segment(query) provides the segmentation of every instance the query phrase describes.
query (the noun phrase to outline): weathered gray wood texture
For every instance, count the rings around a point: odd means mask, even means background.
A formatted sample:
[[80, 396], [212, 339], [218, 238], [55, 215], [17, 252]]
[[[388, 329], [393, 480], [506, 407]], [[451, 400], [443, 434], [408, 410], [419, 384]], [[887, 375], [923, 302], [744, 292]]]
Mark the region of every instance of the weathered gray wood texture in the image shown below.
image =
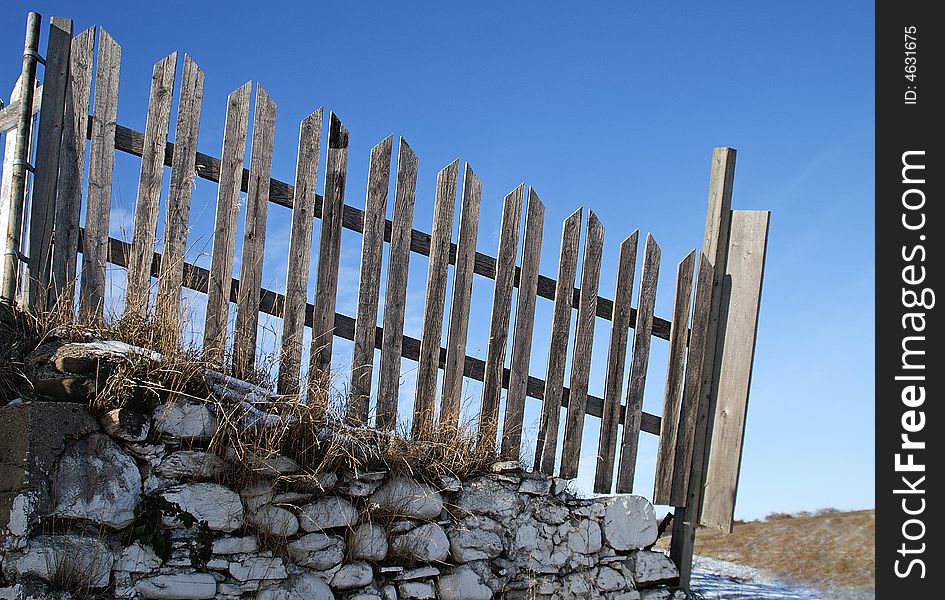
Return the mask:
[[[310, 375], [310, 395], [322, 392], [331, 384], [331, 359], [335, 309], [337, 299], [338, 275], [345, 187], [347, 172], [349, 133], [336, 114], [330, 112], [325, 191], [322, 203], [318, 266], [316, 280]], [[360, 219], [363, 225], [363, 212]]]
[[581, 296], [579, 301], [570, 379], [571, 391], [562, 449], [559, 476], [568, 479], [576, 477], [578, 472], [587, 402], [591, 359], [592, 354], [601, 258], [603, 244], [604, 228], [593, 211], [589, 211], [582, 270]]
[[542, 413], [537, 434], [535, 464], [539, 471], [548, 475], [553, 473], [556, 460], [560, 411], [564, 394], [564, 379], [567, 360], [568, 341], [570, 334], [573, 296], [571, 292], [576, 277], [582, 216], [582, 209], [578, 209], [564, 221], [561, 241], [557, 279], [559, 292], [555, 294], [543, 399]]
[[614, 309], [607, 361], [604, 391], [604, 405], [601, 423], [594, 489], [595, 493], [611, 493], [613, 484], [613, 474], [616, 457], [618, 426], [628, 341], [628, 332], [639, 233], [635, 231], [621, 243], [618, 261], [618, 268], [614, 301]]
[[412, 428], [415, 437], [428, 434], [433, 428], [439, 361], [447, 283], [447, 271], [454, 216], [459, 163], [457, 159], [439, 172], [437, 178], [430, 255], [427, 278], [419, 360], [417, 370], [416, 394], [414, 403]]
[[218, 186], [211, 256], [210, 279], [207, 297], [207, 305], [204, 332], [203, 350], [206, 359], [213, 363], [222, 364], [226, 348], [230, 295], [230, 283], [232, 279], [236, 240], [236, 227], [241, 201], [241, 182], [243, 178], [245, 153], [252, 82], [249, 81], [228, 95], [221, 160], [218, 166]]
[[262, 286], [263, 267], [269, 198], [269, 192], [276, 117], [276, 104], [263, 87], [257, 83], [250, 164], [250, 178], [247, 195], [240, 272], [241, 285], [237, 305], [233, 355], [233, 369], [237, 376], [248, 376], [255, 368], [260, 295]]
[[396, 424], [400, 383], [401, 358], [403, 351], [403, 337], [410, 247], [418, 164], [417, 157], [405, 140], [401, 137], [399, 146], [393, 217], [390, 229], [390, 246], [384, 312], [383, 333], [374, 337], [381, 342], [376, 422], [378, 429], [391, 430]]
[[449, 328], [447, 336], [446, 359], [444, 369], [439, 420], [439, 427], [457, 428], [462, 404], [463, 377], [471, 304], [473, 277], [481, 198], [481, 182], [468, 163], [464, 173], [462, 203], [457, 247], [456, 268], [454, 276]]
[[506, 355], [516, 262], [524, 197], [524, 184], [521, 184], [505, 197], [502, 216], [496, 266], [495, 281], [489, 339], [487, 348], [479, 424], [478, 444], [481, 448], [492, 449], [496, 447], [498, 429], [499, 409]]
[[191, 57], [185, 54], [181, 88], [175, 134], [175, 151], [172, 163], [165, 217], [165, 229], [163, 242], [161, 272], [158, 283], [155, 315], [158, 323], [170, 331], [177, 331], [181, 322], [180, 308], [183, 267], [190, 224], [190, 207], [196, 168], [195, 161], [204, 86], [204, 74]]
[[114, 163], [118, 92], [121, 57], [121, 47], [102, 27], [99, 31], [99, 42], [94, 99], [94, 115], [91, 121], [91, 142], [85, 228], [79, 310], [84, 317], [94, 320], [101, 320], [103, 316], [108, 245], [112, 174]]
[[323, 109], [319, 108], [300, 123], [298, 150], [288, 257], [285, 304], [283, 311], [283, 324], [278, 385], [277, 389], [280, 394], [294, 395], [300, 392], [300, 375], [308, 281], [311, 260], [310, 256], [312, 243], [317, 181], [319, 163]]
[[539, 273], [544, 219], [544, 206], [535, 191], [530, 187], [526, 211], [526, 219], [519, 287], [512, 344], [510, 376], [508, 385], [501, 451], [503, 457], [510, 460], [517, 460], [521, 452], [521, 445], [526, 393], [535, 317], [537, 282]]
[[677, 265], [676, 282], [672, 326], [664, 394], [664, 399], [653, 496], [653, 503], [670, 505], [672, 491], [675, 453], [682, 398], [687, 345], [690, 304], [692, 294], [693, 270], [695, 255], [694, 250]]
[[359, 280], [358, 304], [356, 316], [351, 378], [351, 390], [347, 412], [348, 421], [362, 426], [367, 423], [370, 403], [379, 297], [382, 262], [384, 230], [391, 163], [393, 136], [388, 136], [372, 149], [371, 154], [365, 207]]
[[51, 17], [46, 50], [41, 104], [43, 108], [40, 114], [36, 142], [36, 161], [31, 194], [27, 273], [27, 303], [34, 311], [44, 311], [47, 307], [51, 270], [53, 233], [63, 131], [65, 103], [68, 85], [73, 24], [71, 19]]
[[142, 159], [136, 200], [131, 262], [128, 269], [125, 312], [144, 317], [148, 315], [151, 280], [150, 263], [154, 251], [164, 169], [164, 157], [168, 134], [177, 61], [177, 51], [156, 63], [153, 69]]
[[732, 212], [730, 243], [722, 289], [722, 316], [725, 322], [724, 339], [718, 339], [717, 358], [720, 362], [713, 431], [709, 450], [700, 523], [706, 527], [731, 532], [737, 491], [758, 323], [770, 213], [766, 211], [749, 211], [737, 210]]
[[660, 264], [661, 250], [653, 237], [648, 234], [644, 250], [644, 259], [634, 333], [634, 341], [630, 374], [627, 387], [626, 414], [623, 429], [616, 489], [618, 493], [632, 493], [641, 426], [643, 399], [649, 359], [652, 327]]
[[55, 301], [62, 299], [61, 310], [67, 306], [71, 315], [78, 275], [77, 269], [80, 217], [85, 177], [86, 132], [88, 128], [95, 35], [95, 27], [90, 27], [72, 39], [70, 57], [70, 73], [66, 90], [62, 141], [60, 146], [59, 179], [54, 220], [55, 240], [50, 279], [51, 299]]

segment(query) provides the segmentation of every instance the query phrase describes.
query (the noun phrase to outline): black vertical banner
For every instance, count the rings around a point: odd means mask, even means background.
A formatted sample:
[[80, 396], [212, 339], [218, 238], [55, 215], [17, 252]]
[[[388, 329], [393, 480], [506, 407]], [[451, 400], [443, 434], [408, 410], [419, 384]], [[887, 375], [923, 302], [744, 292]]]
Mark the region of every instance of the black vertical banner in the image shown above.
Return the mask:
[[945, 384], [945, 367], [941, 349], [945, 341], [941, 303], [945, 303], [945, 260], [943, 256], [943, 204], [945, 99], [940, 91], [945, 67], [945, 22], [937, 17], [936, 3], [895, 0], [876, 0], [876, 146], [875, 150], [876, 234], [876, 566], [877, 599], [941, 597], [943, 567], [941, 547], [945, 542], [942, 525], [945, 445]]

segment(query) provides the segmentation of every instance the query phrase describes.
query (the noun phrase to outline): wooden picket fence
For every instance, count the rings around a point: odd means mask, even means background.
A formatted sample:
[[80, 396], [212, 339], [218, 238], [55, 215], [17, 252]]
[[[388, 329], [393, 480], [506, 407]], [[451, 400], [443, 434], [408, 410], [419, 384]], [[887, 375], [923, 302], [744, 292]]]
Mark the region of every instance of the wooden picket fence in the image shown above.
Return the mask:
[[[90, 28], [73, 37], [71, 20], [53, 18], [46, 55], [29, 219], [29, 248], [21, 302], [40, 312], [78, 296], [81, 315], [103, 319], [108, 263], [127, 268], [126, 311], [172, 323], [180, 318], [182, 287], [207, 294], [203, 347], [208, 360], [224, 361], [231, 302], [237, 306], [230, 368], [237, 376], [254, 370], [260, 313], [282, 318], [278, 393], [294, 395], [322, 386], [332, 370], [332, 342], [335, 336], [353, 341], [347, 420], [388, 430], [397, 424], [401, 358], [418, 362], [412, 421], [413, 433], [458, 426], [463, 378], [483, 382], [478, 439], [510, 459], [519, 457], [526, 396], [543, 401], [533, 465], [537, 471], [572, 479], [577, 475], [587, 414], [600, 419], [595, 492], [632, 492], [640, 431], [660, 436], [653, 502], [677, 507], [677, 528], [701, 523], [730, 529], [735, 499], [767, 237], [768, 212], [730, 210], [735, 151], [721, 147], [714, 152], [706, 233], [701, 253], [694, 250], [676, 264], [674, 310], [669, 321], [653, 315], [662, 253], [653, 236], [644, 238], [639, 290], [633, 290], [640, 239], [637, 231], [620, 243], [614, 300], [598, 295], [604, 229], [594, 212], [580, 209], [564, 220], [556, 280], [539, 273], [545, 209], [535, 190], [521, 185], [505, 195], [497, 256], [482, 254], [476, 247], [482, 185], [471, 167], [454, 160], [437, 174], [432, 233], [412, 229], [418, 160], [406, 140], [398, 140], [392, 219], [387, 219], [394, 138], [389, 136], [372, 148], [364, 209], [345, 204], [349, 132], [334, 113], [328, 115], [326, 146], [322, 141], [324, 113], [320, 108], [300, 123], [295, 185], [270, 178], [277, 105], [257, 83], [249, 165], [244, 169], [252, 82], [229, 94], [221, 158], [197, 152], [205, 73], [185, 54], [174, 142], [167, 142], [178, 55], [175, 51], [154, 66], [145, 132], [116, 124], [121, 47], [103, 28]], [[108, 237], [115, 150], [141, 158], [132, 243]], [[210, 270], [185, 262], [193, 177], [218, 183]], [[293, 210], [285, 294], [262, 288], [262, 264], [269, 202]], [[362, 234], [358, 311], [353, 317], [336, 312], [342, 229]], [[494, 280], [489, 339], [485, 359], [465, 354], [474, 274]], [[403, 334], [410, 254], [429, 256], [421, 339]], [[662, 417], [642, 411], [651, 340], [654, 336], [670, 342]], [[529, 370], [538, 297], [554, 302], [544, 380]], [[610, 322], [603, 398], [588, 393], [592, 349], [597, 318]], [[161, 254], [155, 252], [164, 168], [171, 167]], [[307, 299], [314, 220], [321, 221], [313, 303]], [[240, 274], [233, 278], [241, 191], [246, 193]], [[302, 381], [303, 328], [312, 329], [311, 361], [307, 381]], [[388, 266], [382, 324], [378, 324], [382, 262], [386, 242]], [[564, 385], [573, 310], [576, 314], [568, 387]], [[316, 193], [322, 151], [326, 153], [323, 195]], [[453, 242], [457, 187], [461, 188], [459, 230]], [[580, 287], [576, 287], [582, 228], [585, 236]], [[381, 351], [377, 389], [372, 389], [375, 351]], [[449, 315], [446, 302], [449, 265], [454, 266]], [[674, 559], [688, 552], [674, 531]], [[155, 307], [148, 306], [154, 278], [158, 281]], [[87, 191], [83, 184], [87, 140], [89, 148]], [[560, 410], [567, 409], [563, 432], [559, 432]], [[86, 226], [79, 226], [83, 201]], [[519, 288], [513, 317], [513, 290]], [[448, 318], [445, 345], [441, 332]]]

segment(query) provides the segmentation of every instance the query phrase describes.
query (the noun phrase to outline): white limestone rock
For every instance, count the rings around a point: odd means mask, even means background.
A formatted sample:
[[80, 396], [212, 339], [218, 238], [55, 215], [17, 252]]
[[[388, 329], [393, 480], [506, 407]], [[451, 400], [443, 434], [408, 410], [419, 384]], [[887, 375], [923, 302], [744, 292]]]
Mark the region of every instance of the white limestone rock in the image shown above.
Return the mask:
[[298, 532], [300, 526], [297, 516], [287, 509], [272, 505], [265, 505], [248, 515], [247, 521], [252, 524], [260, 530], [271, 535], [287, 537], [291, 536]]
[[362, 523], [355, 528], [351, 536], [352, 552], [355, 558], [376, 562], [382, 561], [387, 555], [389, 548], [387, 534], [383, 527], [372, 523]]
[[[177, 505], [180, 509], [192, 515], [199, 521], [205, 521], [210, 529], [215, 531], [232, 532], [241, 526], [244, 516], [242, 503], [238, 494], [221, 485], [209, 483], [195, 483], [175, 487], [161, 494], [166, 500]], [[165, 525], [169, 527], [180, 527], [179, 523], [171, 517], [165, 517]]]
[[149, 573], [160, 566], [162, 561], [155, 553], [151, 547], [136, 541], [123, 550], [113, 568], [117, 571], [122, 571], [132, 573]]
[[476, 560], [492, 559], [499, 556], [503, 550], [503, 541], [499, 534], [503, 527], [488, 517], [471, 516], [467, 518], [461, 523], [451, 528], [448, 532], [448, 537], [450, 541], [450, 554], [453, 560], [458, 563], [466, 563]]
[[180, 450], [168, 455], [158, 464], [155, 470], [159, 475], [170, 478], [212, 479], [221, 476], [227, 468], [227, 462], [215, 454], [199, 451]]
[[304, 567], [308, 567], [318, 570], [328, 570], [338, 565], [344, 560], [345, 552], [345, 544], [343, 539], [318, 532], [306, 534], [288, 543], [287, 548], [288, 554], [295, 563]]
[[440, 576], [437, 583], [440, 600], [493, 600], [493, 590], [485, 584], [477, 573], [466, 564], [458, 567], [448, 574]]
[[401, 598], [413, 600], [430, 600], [437, 598], [434, 586], [430, 583], [414, 581], [409, 581], [398, 584], [398, 594]]
[[42, 535], [30, 540], [26, 552], [15, 561], [15, 571], [21, 575], [32, 575], [50, 581], [64, 569], [82, 574], [92, 588], [97, 589], [108, 586], [115, 557], [111, 550], [100, 540], [90, 537], [75, 535], [56, 536], [52, 535]]
[[373, 579], [373, 570], [369, 564], [362, 562], [354, 562], [343, 565], [333, 576], [330, 583], [331, 588], [339, 590], [345, 590], [361, 588], [370, 584]]
[[133, 458], [124, 453], [108, 436], [93, 433], [70, 444], [64, 451], [58, 463], [52, 484], [55, 501], [54, 516], [87, 520], [119, 529], [129, 525], [134, 517], [134, 510], [140, 500], [142, 485], [140, 472]]
[[407, 557], [420, 562], [441, 562], [446, 560], [450, 549], [450, 542], [442, 527], [435, 523], [427, 523], [393, 539], [391, 546], [392, 550], [401, 556]]
[[352, 526], [358, 521], [358, 513], [351, 503], [344, 499], [337, 496], [326, 496], [302, 507], [301, 526], [303, 530], [311, 532]]
[[467, 513], [485, 515], [501, 519], [511, 518], [521, 513], [523, 504], [522, 499], [517, 493], [508, 489], [492, 477], [482, 477], [465, 484], [458, 494], [455, 502], [458, 508]]
[[392, 513], [404, 518], [427, 519], [433, 519], [439, 516], [443, 508], [442, 496], [430, 486], [407, 477], [397, 476], [385, 483], [378, 491], [371, 495], [369, 502], [375, 504]]
[[229, 573], [236, 579], [243, 582], [251, 580], [279, 580], [287, 578], [287, 573], [286, 568], [281, 558], [275, 557], [252, 556], [244, 559], [238, 562], [229, 562]]
[[658, 524], [654, 508], [648, 500], [639, 495], [624, 495], [607, 499], [603, 519], [603, 534], [608, 544], [616, 550], [623, 551], [632, 550], [647, 547], [655, 543], [658, 533]]
[[679, 576], [678, 570], [674, 564], [666, 555], [659, 551], [639, 550], [631, 554], [627, 564], [638, 587], [647, 587], [677, 580]]
[[249, 535], [250, 536], [233, 537], [229, 536], [214, 540], [212, 546], [212, 554], [223, 555], [245, 553], [253, 553], [257, 551], [258, 547], [258, 543], [255, 536]]
[[257, 593], [256, 600], [335, 600], [335, 596], [328, 584], [314, 574], [307, 572], [301, 572], [277, 586], [266, 587]]
[[238, 492], [248, 512], [252, 512], [263, 506], [273, 502], [275, 495], [275, 488], [274, 484], [271, 480], [255, 481], [242, 489]]
[[156, 407], [154, 414], [154, 424], [155, 430], [164, 435], [175, 439], [190, 440], [206, 440], [213, 436], [218, 425], [217, 418], [207, 404], [201, 403], [194, 403], [179, 399]]
[[166, 600], [202, 600], [215, 598], [217, 587], [216, 579], [210, 574], [204, 573], [179, 573], [159, 575], [142, 579], [136, 583], [135, 590], [140, 597], [145, 599]]

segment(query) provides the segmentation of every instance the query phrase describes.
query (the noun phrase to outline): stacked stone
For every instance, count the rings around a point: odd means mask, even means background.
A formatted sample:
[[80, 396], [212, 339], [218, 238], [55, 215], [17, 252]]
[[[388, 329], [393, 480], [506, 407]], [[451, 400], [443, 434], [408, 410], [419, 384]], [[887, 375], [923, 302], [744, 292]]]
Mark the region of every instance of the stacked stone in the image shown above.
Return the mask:
[[[176, 599], [351, 600], [439, 599], [456, 600], [597, 598], [611, 600], [686, 598], [676, 586], [679, 573], [663, 553], [647, 549], [657, 540], [657, 521], [652, 505], [643, 497], [630, 495], [592, 499], [576, 499], [563, 480], [526, 472], [516, 463], [496, 463], [490, 472], [462, 482], [445, 474], [434, 481], [418, 481], [406, 475], [386, 472], [324, 473], [298, 488], [284, 483], [301, 469], [291, 458], [275, 454], [241, 456], [261, 477], [235, 488], [220, 483], [236, 459], [235, 451], [208, 452], [204, 446], [217, 429], [217, 418], [211, 405], [179, 399], [160, 405], [148, 416], [120, 408], [96, 420], [86, 413], [61, 436], [62, 446], [39, 479], [46, 482], [17, 495], [2, 537], [4, 586], [0, 586], [0, 597], [58, 598], [48, 586], [65, 563], [88, 578], [88, 586], [118, 598]], [[158, 496], [196, 519], [202, 527], [186, 528], [170, 514], [162, 522], [170, 540], [170, 556], [163, 561], [151, 547], [126, 535], [145, 496]], [[201, 532], [212, 535], [209, 559], [195, 566], [192, 550]], [[53, 533], [43, 526], [57, 519], [70, 524], [69, 533]], [[44, 369], [71, 375], [50, 355]], [[75, 404], [46, 403], [46, 411], [61, 406], [75, 412]], [[70, 344], [69, 356], [83, 356], [81, 344]], [[30, 410], [29, 402], [0, 411]], [[68, 367], [81, 372], [81, 361], [73, 358]], [[83, 523], [96, 534], [76, 533]], [[101, 359], [101, 346], [87, 350]]]

